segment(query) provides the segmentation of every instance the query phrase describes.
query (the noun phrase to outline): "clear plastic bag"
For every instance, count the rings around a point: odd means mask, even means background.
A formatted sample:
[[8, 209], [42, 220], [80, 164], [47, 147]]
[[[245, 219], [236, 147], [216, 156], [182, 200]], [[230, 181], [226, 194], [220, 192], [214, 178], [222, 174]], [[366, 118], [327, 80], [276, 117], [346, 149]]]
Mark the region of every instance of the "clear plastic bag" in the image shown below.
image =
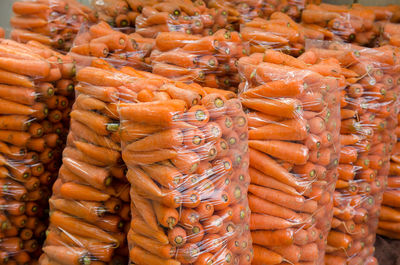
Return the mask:
[[130, 87], [135, 87], [137, 92], [137, 100], [121, 102], [119, 109], [121, 124], [122, 157], [128, 168], [127, 177], [131, 185], [132, 213], [131, 228], [128, 235], [131, 262], [138, 265], [159, 264], [251, 264], [252, 255], [251, 238], [249, 231], [249, 210], [247, 201], [248, 171], [247, 120], [239, 101], [232, 92], [173, 81], [159, 76], [126, 68], [121, 71], [136, 78], [128, 83]]
[[[126, 243], [126, 236], [130, 223], [130, 209], [129, 186], [125, 176], [126, 170], [121, 158], [121, 152], [119, 128], [119, 119], [117, 107], [121, 91], [116, 88], [121, 81], [109, 79], [102, 73], [107, 71], [100, 68], [108, 65], [104, 62], [95, 64], [99, 67], [88, 67], [79, 69], [77, 73], [76, 97], [71, 114], [71, 125], [67, 140], [67, 145], [63, 152], [62, 165], [57, 179], [53, 187], [53, 194], [49, 201], [50, 205], [50, 222], [45, 243], [43, 250], [45, 254], [40, 259], [40, 264], [61, 264], [65, 265], [78, 264], [127, 264], [129, 252]], [[129, 98], [130, 94], [124, 94], [124, 98]]]
[[71, 47], [73, 41], [81, 26], [85, 22], [95, 22], [97, 19], [91, 9], [87, 7], [75, 0], [20, 0], [14, 2], [12, 8], [14, 15], [11, 19], [10, 23], [13, 29], [11, 32], [11, 39], [25, 43], [30, 40], [34, 40], [62, 51], [67, 52]]
[[[72, 77], [74, 76], [74, 65], [72, 58], [57, 53], [35, 42], [23, 44], [10, 40], [0, 39], [0, 49], [2, 54], [0, 58], [0, 152], [1, 163], [0, 170], [1, 191], [0, 196], [1, 227], [0, 232], [0, 264], [35, 264], [41, 253], [41, 248], [48, 223], [48, 199], [51, 193], [51, 186], [56, 178], [69, 121], [70, 96], [73, 95]], [[14, 56], [2, 56], [11, 54]]]
[[338, 169], [339, 175], [334, 196], [334, 216], [332, 222], [332, 229], [329, 234], [327, 242], [327, 254], [325, 258], [325, 264], [377, 264], [377, 260], [373, 257], [374, 251], [374, 244], [383, 192], [386, 188], [389, 169], [389, 158], [396, 141], [394, 130], [397, 125], [397, 116], [398, 110], [397, 101], [399, 86], [395, 84], [397, 73], [395, 65], [398, 59], [394, 56], [392, 47], [384, 47], [373, 49], [346, 44], [328, 42], [324, 43], [311, 44], [309, 50], [304, 54], [313, 53], [316, 58], [325, 58], [329, 56], [335, 56], [341, 63], [341, 72], [345, 75], [347, 85], [341, 97], [341, 152]]
[[333, 212], [333, 193], [338, 173], [340, 116], [339, 111], [340, 91], [344, 84], [340, 74], [334, 72], [339, 66], [335, 60], [328, 60], [318, 63], [309, 64], [276, 50], [268, 50], [263, 53], [255, 53], [248, 57], [244, 57], [239, 60], [238, 69], [244, 81], [240, 86], [242, 105], [247, 108], [247, 113], [249, 128], [250, 168], [249, 205], [251, 210], [250, 227], [253, 241], [254, 255], [253, 264], [264, 264], [299, 263], [323, 264], [327, 236], [329, 231]]

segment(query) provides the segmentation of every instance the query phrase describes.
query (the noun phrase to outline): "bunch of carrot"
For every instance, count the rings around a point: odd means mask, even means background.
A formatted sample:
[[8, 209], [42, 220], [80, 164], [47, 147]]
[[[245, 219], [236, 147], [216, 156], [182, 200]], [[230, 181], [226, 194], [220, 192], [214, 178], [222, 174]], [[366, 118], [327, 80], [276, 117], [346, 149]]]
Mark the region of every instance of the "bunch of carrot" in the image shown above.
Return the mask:
[[155, 48], [150, 55], [149, 60], [152, 64], [152, 73], [179, 81], [192, 82], [198, 83], [204, 86], [230, 90], [236, 92], [240, 80], [237, 69], [237, 60], [242, 57], [248, 54], [248, 48], [242, 39], [239, 33], [235, 31], [231, 32], [225, 29], [221, 29], [211, 36], [203, 37], [177, 32], [163, 32], [158, 35], [155, 40]]
[[[11, 40], [0, 39], [0, 165], [0, 180], [1, 184], [0, 205], [0, 264], [37, 264], [37, 260], [41, 253], [41, 245], [47, 225], [48, 198], [50, 194], [50, 187], [57, 174], [59, 158], [62, 147], [63, 120], [65, 117], [62, 112], [68, 108], [68, 87], [62, 85], [74, 75], [72, 59], [52, 51], [33, 40], [24, 45]], [[62, 101], [62, 107], [56, 108], [49, 107], [49, 102]]]
[[105, 59], [116, 65], [129, 65], [134, 66], [137, 68], [143, 68], [147, 69], [144, 59], [148, 57], [154, 45], [154, 40], [152, 39], [144, 38], [136, 33], [127, 34], [112, 28], [107, 22], [102, 21], [97, 24], [92, 25], [85, 31], [80, 32], [76, 38], [73, 47], [71, 48], [70, 53], [80, 65], [90, 65], [93, 59], [100, 58]]
[[292, 55], [297, 56], [304, 52], [305, 42], [306, 39], [321, 40], [329, 40], [333, 38], [334, 34], [324, 28], [314, 24], [298, 24], [287, 15], [281, 12], [273, 12], [268, 20], [257, 18], [245, 23], [241, 28], [240, 32], [243, 38], [243, 40], [249, 43], [251, 53], [261, 53], [268, 49], [274, 49], [281, 50]]
[[334, 216], [332, 222], [332, 229], [328, 234], [325, 264], [330, 265], [352, 264], [361, 265], [368, 265], [377, 264], [377, 260], [373, 257], [377, 223], [381, 205], [383, 192], [386, 186], [389, 164], [389, 157], [396, 141], [394, 130], [397, 123], [396, 116], [397, 110], [396, 101], [400, 87], [395, 85], [395, 79], [393, 75], [396, 71], [393, 67], [395, 63], [392, 49], [388, 47], [373, 49], [364, 48], [354, 45], [344, 45], [336, 43], [327, 43], [325, 47], [315, 47], [305, 53], [304, 57], [324, 59], [333, 57], [340, 61], [341, 66], [338, 70], [346, 79], [346, 89], [342, 91], [341, 102], [341, 149], [338, 170], [338, 179], [334, 196]]
[[114, 79], [108, 78], [108, 72], [102, 68], [108, 67], [106, 62], [97, 59], [92, 62], [93, 67], [87, 67], [79, 70], [75, 79], [79, 82], [75, 88], [77, 96], [71, 112], [71, 125], [67, 140], [67, 146], [63, 152], [62, 165], [59, 171], [59, 175], [53, 187], [53, 194], [50, 200], [50, 223], [45, 244], [43, 248], [44, 254], [40, 260], [40, 264], [62, 265], [95, 264], [110, 264], [123, 265], [127, 263], [128, 249], [126, 242], [126, 235], [129, 228], [130, 210], [129, 185], [125, 177], [125, 167], [121, 159], [121, 153], [119, 127], [119, 118], [117, 110], [117, 102], [121, 94], [126, 98], [132, 101], [135, 97], [126, 88], [116, 89], [122, 83], [121, 79]]
[[340, 39], [350, 42], [354, 42], [363, 45], [368, 45], [375, 39], [376, 35], [374, 31], [374, 23], [376, 16], [374, 11], [370, 9], [362, 7], [361, 5], [355, 5], [351, 7], [344, 5], [339, 5], [323, 4], [317, 5], [311, 4], [306, 6], [302, 13], [302, 22], [308, 24], [315, 24], [326, 28], [333, 33]]
[[339, 107], [340, 93], [339, 89], [342, 85], [340, 74], [336, 72], [340, 65], [333, 59], [310, 64], [275, 50], [268, 50], [263, 53], [255, 53], [248, 57], [244, 57], [239, 60], [238, 68], [245, 81], [240, 85], [242, 105], [248, 109], [250, 168], [249, 205], [251, 210], [250, 227], [253, 241], [254, 257], [252, 265], [271, 264], [323, 264], [325, 249], [325, 241], [330, 228], [330, 222], [332, 215], [332, 195], [337, 176], [339, 133]]
[[21, 0], [13, 3], [12, 9], [15, 14], [11, 19], [10, 23], [13, 28], [11, 32], [11, 39], [25, 43], [30, 40], [34, 40], [51, 47], [64, 51], [69, 51], [73, 41], [83, 22], [94, 22], [97, 20], [92, 10], [75, 0]]
[[[383, 195], [383, 199], [380, 213], [377, 234], [396, 239], [400, 239], [400, 182], [400, 145], [398, 141], [393, 149], [390, 163], [390, 167], [387, 188]], [[400, 125], [395, 130], [396, 132], [397, 140], [400, 136]], [[398, 125], [400, 120], [400, 114], [398, 114]], [[400, 85], [399, 83], [395, 85]]]

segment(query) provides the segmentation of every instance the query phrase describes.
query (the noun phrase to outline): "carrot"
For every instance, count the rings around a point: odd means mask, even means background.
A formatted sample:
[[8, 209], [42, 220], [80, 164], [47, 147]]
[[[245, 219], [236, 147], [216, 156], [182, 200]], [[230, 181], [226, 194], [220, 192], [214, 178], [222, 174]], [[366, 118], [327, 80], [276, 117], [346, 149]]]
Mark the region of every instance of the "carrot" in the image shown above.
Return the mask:
[[101, 135], [107, 135], [114, 131], [118, 130], [119, 126], [118, 124], [113, 123], [106, 117], [92, 112], [81, 110], [73, 110], [70, 114], [71, 118], [84, 124]]
[[253, 246], [254, 255], [252, 263], [259, 265], [264, 264], [271, 264], [271, 265], [275, 264], [279, 264], [283, 262], [283, 257], [275, 252], [269, 250], [260, 246], [256, 245]]
[[389, 206], [396, 207], [396, 206], [400, 200], [400, 198], [399, 194], [392, 190], [387, 190], [383, 195], [383, 204]]
[[178, 146], [182, 145], [183, 141], [183, 136], [182, 132], [178, 129], [170, 129], [164, 131], [153, 134], [130, 144], [125, 147], [125, 150], [133, 151], [149, 151], [158, 149], [178, 147]]
[[0, 105], [1, 103], [0, 112], [1, 114], [5, 114], [24, 115], [31, 115], [35, 113], [36, 112], [33, 108], [20, 104], [9, 101], [8, 100], [0, 99]]
[[153, 198], [159, 198], [163, 196], [162, 192], [161, 191], [156, 184], [152, 181], [150, 177], [140, 169], [136, 167], [130, 167], [128, 171], [127, 177], [131, 184], [136, 188], [142, 193]]
[[113, 179], [109, 176], [109, 172], [106, 169], [94, 166], [87, 163], [69, 158], [65, 157], [63, 160], [64, 165], [73, 173], [86, 181], [94, 187], [101, 189], [110, 185], [112, 180]]
[[253, 213], [258, 213], [265, 214], [289, 220], [292, 222], [297, 223], [295, 222], [300, 223], [301, 221], [301, 217], [293, 211], [290, 210], [283, 206], [283, 207], [279, 206], [279, 205], [274, 203], [269, 200], [261, 199], [260, 197], [252, 196], [254, 195], [249, 195], [249, 206], [250, 208]]
[[303, 121], [298, 120], [294, 118], [293, 120], [289, 120], [275, 124], [269, 124], [249, 131], [249, 140], [262, 140], [266, 139], [271, 140], [304, 140], [307, 136], [307, 131], [306, 126]]
[[243, 97], [250, 98], [255, 98], [276, 97], [294, 97], [298, 95], [302, 92], [303, 88], [301, 82], [297, 81], [285, 82], [287, 81], [276, 80], [278, 81], [273, 81], [256, 87], [248, 90], [243, 93]]
[[294, 242], [293, 235], [294, 231], [291, 229], [285, 229], [285, 230], [263, 231], [255, 231], [251, 232], [252, 239], [254, 244], [260, 245], [266, 247], [279, 246], [286, 245], [290, 245]]
[[156, 265], [177, 265], [181, 264], [177, 261], [172, 259], [163, 259], [156, 256], [137, 246], [134, 246], [130, 251], [130, 259], [137, 264], [144, 265], [150, 263]]
[[294, 118], [297, 114], [301, 107], [300, 103], [297, 100], [288, 98], [279, 100], [271, 99], [267, 99], [243, 99], [242, 104], [246, 107], [259, 111], [265, 114], [289, 118]]
[[[131, 227], [133, 231], [137, 233], [157, 240], [161, 243], [164, 244], [168, 244], [168, 242], [169, 242], [167, 237], [164, 233], [158, 226], [156, 230], [154, 230], [148, 226], [149, 225], [139, 218], [133, 218], [131, 222]], [[170, 243], [173, 244], [173, 243], [170, 239]]]
[[30, 127], [31, 123], [29, 116], [17, 115], [2, 115], [0, 118], [0, 129], [3, 130], [8, 130], [25, 131]]
[[[308, 156], [308, 149], [304, 146], [300, 144], [291, 143], [280, 141], [262, 141], [250, 140], [249, 143], [249, 147], [253, 148], [257, 150], [275, 157], [292, 163], [301, 165], [306, 163]], [[291, 150], [290, 153], [285, 152], [285, 150]]]
[[175, 209], [166, 207], [157, 202], [152, 201], [152, 204], [157, 217], [158, 222], [163, 226], [165, 227], [172, 228], [177, 224], [179, 218], [179, 214], [178, 213]]
[[[175, 150], [169, 149], [164, 149], [160, 150], [151, 151], [143, 152], [132, 152], [126, 151], [122, 153], [123, 160], [129, 165], [135, 166], [136, 165], [145, 165], [163, 161], [169, 159], [176, 159], [178, 155], [178, 154]], [[192, 161], [186, 161], [188, 163]]]
[[85, 143], [80, 141], [75, 141], [74, 144], [81, 152], [94, 159], [104, 163], [108, 165], [112, 165], [117, 163], [120, 158], [120, 154], [117, 152], [113, 150], [107, 148], [101, 147], [96, 146], [89, 143]]
[[66, 263], [76, 265], [83, 263], [91, 262], [90, 261], [89, 253], [88, 253], [82, 248], [78, 248], [76, 247], [74, 248], [62, 246], [47, 246], [43, 248], [43, 250], [49, 258], [62, 263]]
[[301, 256], [300, 247], [299, 247], [295, 245], [291, 245], [287, 246], [276, 246], [271, 248], [273, 251], [279, 254], [285, 259], [291, 262], [295, 262], [294, 263], [299, 261]]
[[342, 248], [347, 249], [351, 246], [352, 239], [349, 235], [331, 230], [328, 235], [328, 245], [338, 248]]
[[142, 236], [133, 232], [132, 231], [129, 235], [129, 239], [134, 243], [139, 246], [140, 246], [151, 253], [165, 259], [172, 258], [172, 257], [176, 251], [175, 247], [174, 247], [170, 245], [163, 245], [151, 239]]
[[296, 179], [293, 178], [293, 176], [272, 159], [266, 155], [265, 155], [260, 152], [250, 148], [250, 163], [253, 167], [262, 172], [268, 174], [272, 177], [279, 181], [292, 187], [298, 187], [299, 185]]
[[[301, 209], [304, 207], [304, 197], [300, 196], [295, 196], [286, 194], [280, 191], [278, 191], [268, 188], [250, 184], [249, 188], [249, 192], [261, 198], [277, 204], [294, 210]], [[266, 192], [268, 193], [263, 193]]]
[[[172, 104], [175, 102], [182, 102], [178, 101], [168, 100], [170, 101], [156, 102], [150, 102], [131, 104], [120, 104], [120, 111], [121, 119], [125, 119], [138, 122], [143, 122], [148, 124], [161, 125], [170, 125], [173, 121], [177, 119], [176, 113], [184, 110], [187, 104], [182, 104], [180, 108], [176, 109]], [[148, 110], [151, 109], [151, 111]]]
[[70, 182], [71, 183], [65, 183], [61, 186], [60, 191], [61, 194], [66, 198], [68, 198], [78, 200], [99, 201], [105, 201], [109, 199], [110, 197], [109, 195], [101, 192], [95, 189], [88, 186], [83, 185]]

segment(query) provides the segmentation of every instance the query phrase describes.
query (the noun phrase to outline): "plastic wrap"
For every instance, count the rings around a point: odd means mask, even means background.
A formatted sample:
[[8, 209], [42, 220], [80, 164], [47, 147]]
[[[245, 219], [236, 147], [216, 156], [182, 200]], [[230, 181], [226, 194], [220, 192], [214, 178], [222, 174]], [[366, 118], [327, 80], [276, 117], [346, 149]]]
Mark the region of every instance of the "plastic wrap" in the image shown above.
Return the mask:
[[250, 227], [253, 242], [254, 254], [253, 264], [323, 264], [325, 245], [333, 212], [333, 193], [338, 174], [337, 169], [339, 153], [339, 130], [340, 126], [339, 101], [343, 80], [336, 71], [339, 66], [335, 60], [326, 60], [310, 66], [302, 61], [274, 50], [268, 50], [264, 53], [256, 53], [240, 59], [238, 65], [239, 72], [245, 81], [240, 85], [242, 105], [248, 109], [250, 169], [249, 204], [251, 210]]
[[21, 44], [11, 40], [0, 39], [0, 162], [0, 183], [1, 188], [0, 197], [1, 226], [0, 231], [0, 264], [35, 264], [41, 253], [41, 248], [48, 222], [48, 198], [51, 192], [51, 186], [57, 175], [61, 151], [64, 145], [64, 137], [68, 122], [69, 95], [72, 90], [68, 85], [74, 75], [72, 59], [52, 51], [38, 43]]
[[126, 235], [129, 228], [130, 210], [129, 185], [125, 177], [126, 168], [122, 162], [117, 105], [122, 92], [125, 98], [133, 97], [128, 93], [117, 89], [121, 82], [109, 79], [103, 72], [107, 72], [99, 67], [106, 68], [108, 64], [97, 59], [92, 62], [97, 67], [88, 67], [80, 69], [77, 73], [76, 99], [72, 109], [70, 129], [67, 140], [67, 145], [63, 152], [62, 165], [57, 179], [53, 187], [53, 194], [49, 201], [50, 205], [50, 222], [45, 243], [43, 250], [45, 254], [40, 258], [40, 264], [61, 264], [65, 265], [78, 264], [127, 264], [128, 250], [126, 243]]
[[394, 55], [391, 47], [384, 47], [376, 49], [364, 48], [353, 45], [346, 45], [338, 43], [324, 43], [306, 52], [304, 56], [311, 52], [315, 58], [324, 58], [333, 56], [339, 60], [342, 67], [341, 71], [346, 78], [347, 84], [341, 99], [341, 152], [338, 169], [339, 175], [334, 196], [334, 216], [332, 222], [332, 229], [329, 234], [327, 242], [327, 253], [325, 260], [326, 265], [355, 264], [377, 264], [374, 254], [374, 244], [383, 192], [386, 188], [390, 154], [396, 142], [394, 131], [396, 127], [398, 110], [397, 101], [399, 86], [395, 84], [396, 70], [394, 66], [398, 60]]
[[100, 58], [107, 61], [113, 65], [120, 66], [126, 65], [133, 66], [138, 69], [149, 70], [150, 66], [144, 61], [149, 55], [154, 46], [154, 40], [142, 37], [142, 36], [136, 33], [125, 33], [118, 29], [113, 28], [103, 20], [101, 22], [87, 27], [83, 27], [75, 39], [73, 46], [70, 51], [70, 55], [74, 57], [77, 62], [80, 66], [90, 66], [93, 60]]
[[20, 0], [13, 3], [12, 9], [15, 15], [10, 19], [10, 23], [13, 28], [11, 32], [11, 39], [25, 43], [30, 40], [34, 40], [57, 49], [65, 52], [69, 51], [73, 41], [83, 22], [94, 22], [97, 20], [92, 10], [75, 0]]
[[122, 157], [128, 168], [127, 177], [131, 185], [132, 213], [131, 229], [128, 235], [131, 263], [140, 265], [161, 264], [251, 264], [252, 255], [251, 240], [249, 229], [249, 210], [247, 200], [247, 189], [249, 181], [248, 169], [247, 120], [239, 101], [232, 92], [173, 81], [156, 75], [124, 69], [123, 71], [137, 78], [129, 85], [137, 89], [137, 100], [120, 104], [119, 108], [121, 123]]
[[270, 15], [269, 21], [261, 18], [256, 18], [241, 25], [240, 32], [243, 38], [243, 40], [249, 43], [251, 53], [261, 53], [269, 49], [280, 50], [291, 55], [298, 56], [304, 52], [305, 41], [306, 39], [329, 40], [333, 38], [333, 33], [320, 26], [313, 24], [314, 25], [306, 24], [298, 24], [287, 15], [281, 12], [276, 12]]
[[165, 32], [158, 34], [155, 40], [155, 46], [148, 60], [151, 64], [153, 73], [178, 81], [191, 82], [195, 82], [204, 86], [229, 90], [236, 92], [240, 80], [237, 69], [237, 60], [241, 57], [248, 55], [249, 51], [247, 43], [243, 41], [239, 33], [235, 31], [231, 32], [225, 29], [221, 29], [211, 36], [204, 37], [191, 35], [177, 32]]
[[364, 8], [360, 5], [354, 5], [353, 7], [345, 5], [335, 5], [327, 4], [315, 5], [311, 4], [306, 6], [302, 13], [302, 22], [308, 24], [315, 24], [326, 28], [334, 34], [339, 39], [349, 42], [353, 42], [365, 46], [370, 45], [377, 36], [374, 30], [374, 22], [376, 18], [375, 12], [372, 9]]

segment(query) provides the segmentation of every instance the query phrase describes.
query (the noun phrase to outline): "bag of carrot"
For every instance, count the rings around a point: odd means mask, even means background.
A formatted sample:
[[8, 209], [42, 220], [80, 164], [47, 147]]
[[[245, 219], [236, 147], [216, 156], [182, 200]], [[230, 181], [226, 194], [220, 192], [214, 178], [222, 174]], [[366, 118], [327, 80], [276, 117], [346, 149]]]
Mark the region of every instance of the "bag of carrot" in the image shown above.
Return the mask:
[[247, 189], [249, 182], [248, 167], [247, 120], [239, 101], [232, 92], [174, 81], [154, 74], [134, 71], [124, 67], [120, 72], [110, 72], [109, 75], [120, 75], [122, 71], [136, 78], [128, 84], [136, 88], [137, 100], [121, 102], [119, 108], [121, 124], [122, 157], [128, 168], [127, 177], [131, 185], [132, 213], [131, 229], [128, 234], [128, 241], [130, 248], [130, 259], [133, 264], [143, 265], [154, 264], [251, 264], [252, 254], [251, 239], [249, 229], [249, 211], [247, 199]]
[[10, 23], [13, 29], [11, 32], [11, 39], [25, 43], [32, 39], [45, 45], [50, 46], [64, 52], [69, 51], [75, 37], [79, 30], [81, 25], [85, 22], [95, 22], [97, 19], [91, 9], [78, 2], [77, 0], [19, 0], [13, 2], [12, 9], [15, 15], [11, 18]]
[[325, 264], [330, 265], [352, 264], [363, 265], [377, 264], [377, 260], [373, 257], [376, 232], [381, 205], [383, 191], [386, 189], [390, 154], [396, 142], [396, 137], [394, 133], [397, 123], [397, 99], [400, 87], [394, 83], [398, 70], [394, 66], [399, 63], [397, 57], [393, 56], [393, 49], [389, 47], [383, 47], [375, 49], [363, 48], [359, 46], [339, 43], [324, 43], [309, 48], [303, 57], [323, 59], [333, 57], [340, 61], [341, 66], [338, 70], [346, 79], [346, 89], [342, 92], [341, 101], [341, 150], [338, 170], [339, 176], [334, 195], [334, 216], [332, 222], [332, 229], [328, 234]]
[[241, 57], [248, 55], [248, 45], [242, 39], [239, 33], [235, 31], [229, 31], [225, 29], [221, 29], [212, 35], [205, 37], [198, 36], [177, 32], [165, 32], [159, 33], [155, 39], [155, 46], [151, 54], [147, 60], [152, 66], [152, 73], [159, 75], [178, 81], [189, 82], [195, 82], [203, 86], [224, 89], [236, 92], [240, 80], [237, 69], [237, 60]]
[[136, 33], [125, 33], [119, 29], [113, 28], [102, 20], [101, 22], [89, 26], [83, 27], [76, 37], [69, 54], [76, 60], [79, 66], [90, 66], [94, 60], [100, 58], [107, 61], [113, 65], [120, 66], [128, 65], [139, 69], [150, 70], [149, 64], [145, 63], [145, 58], [149, 57], [150, 53], [154, 46], [155, 41], [153, 39], [145, 38]]
[[[379, 234], [387, 237], [396, 239], [400, 239], [400, 158], [400, 144], [398, 140], [400, 137], [400, 114], [397, 114], [397, 119], [398, 125], [395, 130], [397, 141], [393, 149], [391, 157], [390, 164], [389, 174], [387, 182], [387, 188], [383, 195], [382, 207], [381, 208], [377, 232]], [[393, 79], [394, 86], [399, 90], [400, 82], [400, 74], [396, 74]]]
[[241, 23], [247, 22], [257, 17], [268, 19], [273, 12], [279, 11], [284, 13], [296, 20], [299, 20], [301, 16], [301, 11], [304, 9], [306, 0], [283, 0], [279, 1], [275, 0], [268, 0], [260, 1], [262, 0], [251, 1], [235, 0], [231, 1], [215, 0], [205, 0], [208, 7], [220, 8], [224, 8], [227, 12], [230, 19], [234, 19]]
[[315, 24], [296, 23], [292, 18], [286, 14], [281, 12], [273, 12], [268, 20], [261, 18], [255, 18], [242, 24], [240, 30], [243, 40], [249, 43], [251, 53], [262, 53], [269, 49], [280, 50], [294, 56], [299, 56], [304, 52], [305, 40], [307, 39], [322, 40], [331, 40], [334, 36], [334, 34], [328, 30]]
[[347, 42], [351, 42], [363, 45], [368, 45], [375, 39], [376, 35], [374, 31], [375, 11], [364, 8], [358, 4], [353, 7], [346, 5], [338, 5], [326, 4], [316, 5], [310, 4], [303, 10], [302, 17], [302, 23], [315, 24], [326, 28], [335, 34], [336, 37]]
[[227, 11], [223, 7], [208, 8], [205, 3], [201, 0], [192, 1], [188, 0], [169, 0], [159, 1], [148, 0], [144, 1], [134, 0], [129, 0], [128, 3], [133, 10], [140, 10], [141, 14], [136, 17], [135, 29], [137, 33], [144, 37], [155, 38], [159, 32], [173, 32], [175, 31], [188, 34], [208, 36], [214, 33], [220, 29], [234, 29], [235, 20], [232, 20]]
[[[128, 2], [130, 1], [122, 0], [104, 0], [100, 1], [96, 0], [90, 0], [91, 7], [95, 12], [95, 16], [101, 21], [105, 21], [110, 25], [114, 27], [123, 28], [134, 28], [135, 26], [136, 17], [140, 14], [141, 9], [132, 9]], [[139, 1], [139, 5], [140, 3], [143, 1]]]
[[238, 65], [239, 72], [245, 81], [240, 86], [240, 99], [247, 112], [249, 129], [250, 181], [248, 200], [251, 212], [250, 227], [253, 242], [254, 254], [253, 264], [323, 264], [327, 236], [333, 212], [332, 196], [337, 178], [337, 168], [339, 156], [339, 139], [340, 117], [339, 110], [340, 90], [343, 86], [343, 78], [336, 71], [339, 67], [337, 60], [326, 60], [309, 64], [276, 50], [268, 50], [263, 53], [256, 53], [240, 59]]
[[66, 85], [73, 76], [73, 62], [71, 58], [54, 52], [38, 43], [33, 41], [23, 44], [10, 40], [0, 39], [0, 162], [0, 184], [1, 188], [0, 197], [0, 238], [0, 264], [35, 264], [41, 253], [41, 246], [47, 226], [48, 214], [48, 198], [51, 192], [51, 186], [56, 177], [63, 144], [65, 130], [64, 123], [68, 117], [69, 101], [67, 97], [70, 91]]
[[[390, 167], [388, 179], [387, 184], [387, 188], [383, 195], [383, 199], [381, 208], [380, 213], [377, 234], [387, 237], [395, 239], [400, 239], [400, 145], [398, 141], [393, 150], [390, 162]], [[399, 128], [399, 125], [396, 129], [396, 133], [397, 139], [400, 137]], [[400, 114], [398, 114], [397, 118], [400, 119]]]
[[[120, 97], [131, 100], [135, 99], [128, 89], [122, 90], [116, 89], [123, 84], [120, 78], [108, 75], [108, 71], [101, 68], [112, 67], [98, 59], [92, 61], [97, 67], [85, 67], [77, 71], [76, 99], [72, 107], [70, 129], [67, 140], [67, 145], [63, 152], [62, 163], [58, 177], [53, 187], [53, 194], [50, 200], [50, 222], [47, 232], [47, 236], [39, 264], [43, 265], [100, 264], [108, 264], [123, 265], [127, 264], [129, 252], [126, 242], [126, 237], [129, 227], [130, 211], [129, 185], [126, 180], [125, 173], [126, 169], [121, 159], [121, 152], [117, 103]], [[120, 95], [121, 91], [125, 94]]]

